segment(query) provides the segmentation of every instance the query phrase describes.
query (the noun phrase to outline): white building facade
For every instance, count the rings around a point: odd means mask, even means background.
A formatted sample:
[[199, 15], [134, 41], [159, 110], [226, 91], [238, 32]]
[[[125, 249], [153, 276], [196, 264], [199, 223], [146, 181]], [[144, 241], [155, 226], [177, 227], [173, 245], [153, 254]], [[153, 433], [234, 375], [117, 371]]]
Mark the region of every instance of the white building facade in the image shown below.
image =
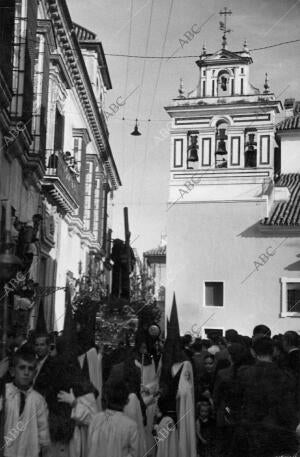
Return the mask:
[[245, 43], [240, 52], [228, 51], [225, 39], [222, 49], [210, 55], [204, 49], [197, 63], [199, 70], [199, 81], [195, 90], [185, 94], [181, 83], [178, 97], [165, 108], [172, 120], [170, 154], [170, 172], [167, 226], [168, 246], [167, 257], [166, 312], [169, 313], [174, 291], [176, 295], [181, 332], [192, 332], [196, 329], [203, 337], [213, 329], [222, 334], [227, 328], [234, 328], [246, 335], [251, 335], [254, 326], [263, 323], [270, 326], [274, 333], [281, 333], [289, 329], [300, 329], [300, 313], [291, 311], [297, 309], [298, 291], [293, 296], [288, 290], [298, 290], [297, 282], [300, 277], [300, 267], [293, 271], [290, 266], [296, 264], [300, 243], [300, 219], [293, 191], [299, 196], [299, 155], [294, 143], [292, 154], [286, 152], [283, 141], [279, 149], [276, 140], [276, 118], [282, 110], [282, 105], [270, 90], [267, 78], [261, 91], [253, 86], [250, 81], [251, 56]]

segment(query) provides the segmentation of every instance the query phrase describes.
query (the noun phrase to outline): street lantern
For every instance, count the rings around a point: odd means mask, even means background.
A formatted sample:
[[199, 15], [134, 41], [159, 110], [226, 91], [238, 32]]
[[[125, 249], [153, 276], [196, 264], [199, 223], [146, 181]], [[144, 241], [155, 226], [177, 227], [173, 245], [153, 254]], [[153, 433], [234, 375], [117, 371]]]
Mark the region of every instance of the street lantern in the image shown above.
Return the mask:
[[141, 134], [138, 129], [138, 121], [136, 118], [136, 121], [133, 132], [132, 131], [131, 135], [136, 136], [140, 136]]

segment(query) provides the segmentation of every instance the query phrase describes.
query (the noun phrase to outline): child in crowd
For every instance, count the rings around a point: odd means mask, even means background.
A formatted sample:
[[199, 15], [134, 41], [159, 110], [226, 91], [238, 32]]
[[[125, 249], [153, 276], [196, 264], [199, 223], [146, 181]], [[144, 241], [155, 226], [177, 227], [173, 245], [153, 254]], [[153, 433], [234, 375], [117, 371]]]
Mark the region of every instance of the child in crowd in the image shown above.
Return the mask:
[[166, 398], [161, 397], [158, 399], [157, 406], [156, 417], [157, 425], [154, 426], [154, 432], [155, 440], [157, 447], [157, 452], [156, 457], [178, 457], [178, 439], [176, 427], [172, 418], [168, 414], [168, 409], [169, 403]]
[[13, 382], [6, 383], [5, 388], [5, 414], [4, 457], [46, 457], [50, 455], [50, 442], [48, 422], [48, 411], [46, 403], [43, 397], [33, 389], [32, 385], [36, 367], [36, 358], [34, 353], [28, 349], [21, 349], [13, 355], [13, 366], [12, 370]]
[[138, 457], [138, 438], [137, 426], [135, 422], [124, 414], [123, 410], [128, 401], [129, 392], [124, 382], [116, 381], [106, 385], [103, 390], [103, 403], [104, 411], [96, 414], [90, 423], [88, 437], [88, 447], [89, 445], [88, 457]]
[[212, 412], [212, 408], [210, 402], [207, 398], [202, 396], [197, 404], [196, 430], [197, 440], [197, 451], [199, 457], [214, 457], [214, 451], [215, 421]]

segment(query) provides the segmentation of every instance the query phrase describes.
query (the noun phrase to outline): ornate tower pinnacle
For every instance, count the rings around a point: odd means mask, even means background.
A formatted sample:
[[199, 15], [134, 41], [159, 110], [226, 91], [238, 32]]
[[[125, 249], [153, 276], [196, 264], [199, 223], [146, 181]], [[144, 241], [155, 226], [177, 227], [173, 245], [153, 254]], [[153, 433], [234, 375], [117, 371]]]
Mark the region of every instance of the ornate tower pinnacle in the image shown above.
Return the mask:
[[227, 48], [227, 39], [226, 35], [232, 31], [232, 29], [228, 29], [227, 26], [227, 16], [233, 15], [232, 14], [231, 10], [227, 9], [227, 7], [224, 7], [223, 11], [220, 11], [221, 18], [223, 16], [224, 16], [224, 20], [219, 22], [220, 30], [223, 31], [222, 44], [222, 48], [225, 49]]
[[264, 88], [264, 90], [265, 88], [264, 93], [268, 93], [270, 92], [269, 88], [270, 89], [268, 77], [268, 75], [269, 74], [265, 73], [265, 77]]

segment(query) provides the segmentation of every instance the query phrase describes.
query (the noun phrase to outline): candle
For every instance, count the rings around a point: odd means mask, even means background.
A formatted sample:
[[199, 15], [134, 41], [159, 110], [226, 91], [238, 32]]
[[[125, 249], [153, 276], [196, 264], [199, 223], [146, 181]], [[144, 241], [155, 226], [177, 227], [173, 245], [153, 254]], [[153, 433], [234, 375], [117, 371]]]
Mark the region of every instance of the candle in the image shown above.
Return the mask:
[[9, 199], [8, 198], [5, 202], [5, 230], [6, 232], [10, 232], [11, 228], [11, 208]]
[[143, 352], [142, 355], [142, 359], [141, 374], [141, 383], [143, 386], [144, 382], [142, 381], [144, 381], [143, 377], [144, 365], [144, 356], [145, 356]]

